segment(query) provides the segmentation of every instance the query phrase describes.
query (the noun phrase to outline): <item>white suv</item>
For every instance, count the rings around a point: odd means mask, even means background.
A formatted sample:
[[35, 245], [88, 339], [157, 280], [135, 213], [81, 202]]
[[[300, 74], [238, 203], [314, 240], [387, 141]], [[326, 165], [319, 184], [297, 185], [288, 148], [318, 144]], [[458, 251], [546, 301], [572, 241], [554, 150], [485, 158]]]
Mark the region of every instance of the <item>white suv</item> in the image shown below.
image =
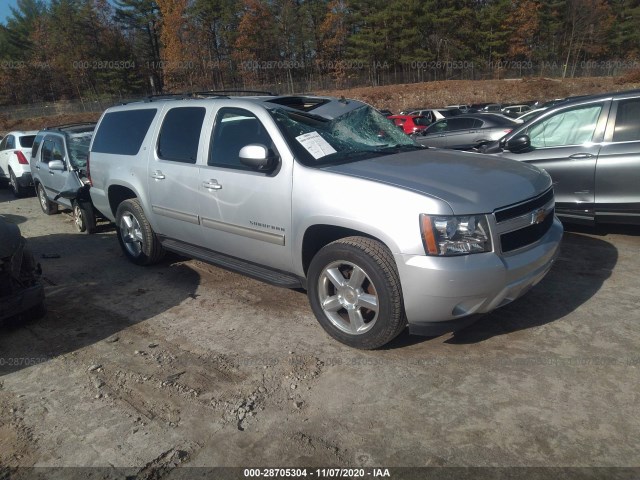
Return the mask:
[[29, 160], [31, 153], [32, 147], [37, 131], [14, 131], [7, 134], [0, 143], [0, 177], [8, 180], [15, 196], [20, 197], [26, 195], [30, 190], [33, 185]]

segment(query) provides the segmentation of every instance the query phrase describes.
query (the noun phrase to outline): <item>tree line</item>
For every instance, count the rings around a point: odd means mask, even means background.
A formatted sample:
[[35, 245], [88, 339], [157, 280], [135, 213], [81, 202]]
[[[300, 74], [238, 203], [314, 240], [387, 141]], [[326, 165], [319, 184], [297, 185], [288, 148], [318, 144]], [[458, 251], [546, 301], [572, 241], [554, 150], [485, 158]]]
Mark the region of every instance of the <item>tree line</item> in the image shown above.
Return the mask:
[[610, 75], [640, 68], [640, 0], [197, 0], [19, 0], [5, 24], [0, 26], [0, 104], [13, 104], [104, 96], [128, 96], [180, 91], [242, 89], [274, 89], [282, 92], [446, 79], [499, 78], [507, 74], [561, 76]]

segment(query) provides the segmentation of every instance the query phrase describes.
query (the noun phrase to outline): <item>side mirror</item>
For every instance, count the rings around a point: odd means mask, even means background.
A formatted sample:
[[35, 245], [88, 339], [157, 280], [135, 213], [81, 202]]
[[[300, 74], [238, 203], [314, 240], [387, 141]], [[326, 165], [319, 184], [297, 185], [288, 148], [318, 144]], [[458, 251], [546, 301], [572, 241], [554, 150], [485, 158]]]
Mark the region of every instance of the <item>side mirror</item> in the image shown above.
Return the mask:
[[48, 165], [50, 171], [64, 171], [65, 169], [65, 165], [63, 161], [59, 160], [51, 160]]
[[505, 146], [510, 152], [517, 153], [521, 153], [530, 149], [531, 147], [531, 143], [530, 138], [526, 135], [519, 135], [510, 139], [506, 142]]
[[276, 157], [270, 154], [269, 149], [262, 145], [258, 144], [250, 144], [241, 148], [239, 155], [240, 162], [244, 165], [261, 172], [267, 172], [273, 169], [276, 163]]

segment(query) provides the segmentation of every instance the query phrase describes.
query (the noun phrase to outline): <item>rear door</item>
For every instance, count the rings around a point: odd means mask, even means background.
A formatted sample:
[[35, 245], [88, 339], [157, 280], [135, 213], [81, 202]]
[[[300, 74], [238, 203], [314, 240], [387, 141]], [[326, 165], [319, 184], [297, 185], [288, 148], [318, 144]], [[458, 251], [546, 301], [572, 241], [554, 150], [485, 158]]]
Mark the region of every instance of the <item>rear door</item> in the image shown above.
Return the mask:
[[198, 167], [196, 163], [201, 147], [200, 143], [202, 127], [206, 114], [206, 107], [179, 106], [164, 110], [159, 129], [158, 139], [148, 165], [148, 188], [149, 196], [158, 234], [193, 244], [199, 244], [201, 237], [200, 221], [198, 213]]
[[625, 222], [640, 223], [640, 97], [635, 97], [615, 100], [612, 105], [610, 118], [606, 130], [605, 139], [597, 160], [595, 180], [595, 193], [596, 215], [614, 220], [616, 216]]
[[446, 140], [445, 144], [447, 148], [460, 149], [468, 149], [474, 146], [474, 141], [476, 134], [476, 129], [474, 129], [474, 124], [475, 120], [472, 118], [463, 118], [455, 117], [448, 120], [448, 129], [449, 131], [446, 136]]
[[600, 101], [558, 110], [547, 116], [536, 120], [524, 130], [520, 130], [517, 134], [525, 133], [530, 136], [532, 149], [523, 153], [504, 152], [504, 155], [514, 159], [531, 163], [546, 170], [551, 176], [553, 180], [557, 208], [563, 210], [568, 216], [589, 217], [593, 216], [595, 197], [595, 168], [603, 137], [610, 105], [610, 101]]

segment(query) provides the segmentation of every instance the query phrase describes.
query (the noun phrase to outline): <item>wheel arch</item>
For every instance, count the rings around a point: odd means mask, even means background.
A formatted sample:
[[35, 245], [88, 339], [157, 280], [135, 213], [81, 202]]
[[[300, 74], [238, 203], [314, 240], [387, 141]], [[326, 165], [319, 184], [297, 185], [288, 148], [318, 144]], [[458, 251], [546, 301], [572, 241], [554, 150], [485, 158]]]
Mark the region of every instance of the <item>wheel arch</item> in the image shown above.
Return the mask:
[[393, 249], [391, 245], [379, 236], [361, 230], [330, 224], [315, 224], [310, 226], [305, 230], [302, 241], [301, 254], [301, 261], [304, 274], [306, 276], [311, 262], [314, 256], [325, 246], [337, 240], [348, 237], [357, 236], [373, 239], [383, 244], [393, 253]]
[[114, 184], [110, 186], [109, 185], [107, 194], [109, 203], [109, 206], [113, 216], [115, 217], [118, 207], [122, 202], [129, 199], [138, 198], [138, 196], [132, 188], [118, 184]]

